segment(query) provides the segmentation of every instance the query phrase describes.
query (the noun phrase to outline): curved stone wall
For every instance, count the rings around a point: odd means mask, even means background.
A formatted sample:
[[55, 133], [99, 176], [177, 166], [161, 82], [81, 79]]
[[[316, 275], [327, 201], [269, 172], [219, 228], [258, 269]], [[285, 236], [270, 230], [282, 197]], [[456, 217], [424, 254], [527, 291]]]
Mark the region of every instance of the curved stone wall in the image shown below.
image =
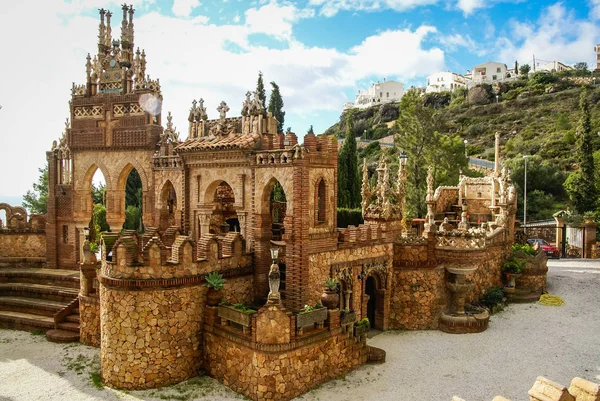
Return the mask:
[[105, 384], [118, 388], [131, 389], [153, 388], [183, 381], [198, 374], [201, 361], [200, 338], [201, 317], [206, 288], [199, 285], [184, 287], [158, 288], [141, 291], [101, 285], [101, 309], [100, 321], [102, 334], [101, 341], [101, 354], [102, 374]]

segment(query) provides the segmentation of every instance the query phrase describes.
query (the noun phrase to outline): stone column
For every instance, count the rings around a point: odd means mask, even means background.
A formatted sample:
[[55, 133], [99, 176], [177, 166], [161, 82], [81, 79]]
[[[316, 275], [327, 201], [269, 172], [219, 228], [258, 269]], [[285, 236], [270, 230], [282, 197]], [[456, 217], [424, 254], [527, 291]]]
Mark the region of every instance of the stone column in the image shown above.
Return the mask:
[[554, 216], [554, 218], [556, 222], [556, 228], [555, 239], [556, 245], [559, 250], [562, 250], [563, 232], [563, 230], [566, 230], [565, 221], [564, 217]]
[[597, 224], [593, 222], [585, 222], [582, 227], [584, 231], [584, 254], [581, 256], [584, 258], [592, 258], [592, 247], [596, 242], [596, 238]]
[[495, 136], [495, 157], [494, 168], [494, 172], [496, 176], [498, 175], [500, 171], [499, 167], [500, 161], [499, 149], [500, 141], [500, 133], [496, 131]]
[[211, 214], [201, 212], [198, 214], [198, 218], [200, 226], [200, 233], [198, 233], [198, 238], [200, 238], [204, 235], [208, 234], [209, 233], [210, 225], [210, 220]]

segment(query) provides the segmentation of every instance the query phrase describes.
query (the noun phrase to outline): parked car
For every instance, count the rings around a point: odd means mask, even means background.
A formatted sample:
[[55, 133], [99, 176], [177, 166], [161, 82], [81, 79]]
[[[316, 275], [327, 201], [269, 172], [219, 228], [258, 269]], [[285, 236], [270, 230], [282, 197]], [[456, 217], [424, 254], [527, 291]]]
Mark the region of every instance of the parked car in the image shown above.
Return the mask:
[[538, 238], [531, 238], [533, 239], [528, 239], [527, 242], [532, 246], [533, 246], [537, 243], [539, 246], [546, 254], [549, 258], [559, 258], [560, 256], [560, 250], [556, 247], [548, 243], [546, 240]]

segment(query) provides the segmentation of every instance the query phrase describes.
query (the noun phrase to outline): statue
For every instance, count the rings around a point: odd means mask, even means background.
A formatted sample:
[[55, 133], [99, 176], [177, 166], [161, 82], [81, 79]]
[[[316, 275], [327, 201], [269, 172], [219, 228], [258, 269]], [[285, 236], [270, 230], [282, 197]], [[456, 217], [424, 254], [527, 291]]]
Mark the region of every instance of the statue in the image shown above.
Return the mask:
[[427, 201], [431, 201], [433, 200], [434, 192], [433, 185], [434, 187], [433, 167], [429, 165], [428, 170], [428, 174], [426, 179], [427, 185], [427, 194], [426, 199]]
[[241, 114], [246, 117], [249, 116], [249, 112], [252, 104], [252, 100], [250, 99], [251, 95], [251, 91], [247, 91], [245, 100], [243, 101]]

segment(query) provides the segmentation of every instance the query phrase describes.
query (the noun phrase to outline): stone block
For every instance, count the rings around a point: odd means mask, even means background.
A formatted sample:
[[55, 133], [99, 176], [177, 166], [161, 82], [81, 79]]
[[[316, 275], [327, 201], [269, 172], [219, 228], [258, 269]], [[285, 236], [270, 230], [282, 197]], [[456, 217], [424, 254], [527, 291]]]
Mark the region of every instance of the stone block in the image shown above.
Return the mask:
[[539, 376], [533, 386], [528, 393], [531, 401], [575, 401], [575, 398], [568, 392], [567, 388], [546, 378]]
[[569, 393], [575, 397], [576, 401], [600, 401], [600, 385], [584, 379], [577, 377], [573, 379], [569, 388]]

